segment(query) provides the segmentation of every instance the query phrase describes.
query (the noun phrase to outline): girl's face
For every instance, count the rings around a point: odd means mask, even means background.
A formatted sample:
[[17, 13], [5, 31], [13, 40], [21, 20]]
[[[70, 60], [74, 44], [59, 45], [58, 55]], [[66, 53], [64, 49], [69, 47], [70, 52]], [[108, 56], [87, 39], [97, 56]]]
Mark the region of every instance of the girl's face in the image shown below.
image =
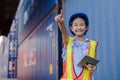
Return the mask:
[[77, 17], [79, 18], [74, 19], [72, 23], [71, 29], [72, 31], [75, 35], [76, 36], [80, 36], [78, 37], [83, 36], [84, 36], [85, 32], [87, 31], [87, 27], [85, 23], [84, 19]]

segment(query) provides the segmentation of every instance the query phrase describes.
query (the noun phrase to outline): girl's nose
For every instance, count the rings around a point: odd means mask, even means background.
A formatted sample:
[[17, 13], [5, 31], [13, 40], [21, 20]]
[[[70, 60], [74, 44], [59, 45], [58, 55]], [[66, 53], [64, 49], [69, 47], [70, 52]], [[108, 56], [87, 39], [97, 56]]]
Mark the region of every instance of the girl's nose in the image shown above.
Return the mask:
[[78, 26], [78, 29], [81, 29], [81, 26]]

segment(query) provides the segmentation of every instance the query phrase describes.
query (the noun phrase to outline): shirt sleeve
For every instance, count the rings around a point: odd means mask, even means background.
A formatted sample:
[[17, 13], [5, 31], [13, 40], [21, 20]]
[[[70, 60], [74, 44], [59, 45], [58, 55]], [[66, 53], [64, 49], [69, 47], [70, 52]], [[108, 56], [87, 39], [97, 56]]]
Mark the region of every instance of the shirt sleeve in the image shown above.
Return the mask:
[[[63, 61], [67, 61], [66, 60], [67, 48], [68, 42], [67, 42], [63, 44], [62, 52], [62, 56], [61, 54]], [[69, 36], [69, 38], [68, 41], [70, 38]]]
[[62, 52], [62, 56], [61, 54], [63, 61], [66, 61], [66, 51], [67, 51], [66, 47], [63, 47]]

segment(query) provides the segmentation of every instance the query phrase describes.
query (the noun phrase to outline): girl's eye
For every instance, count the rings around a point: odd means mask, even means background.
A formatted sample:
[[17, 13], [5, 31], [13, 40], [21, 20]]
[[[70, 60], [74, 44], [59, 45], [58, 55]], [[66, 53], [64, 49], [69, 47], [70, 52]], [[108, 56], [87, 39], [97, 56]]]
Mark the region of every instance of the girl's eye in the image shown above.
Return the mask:
[[76, 24], [75, 26], [77, 26]]
[[79, 26], [76, 24], [74, 24], [74, 26]]
[[84, 26], [84, 24], [80, 24], [80, 26]]

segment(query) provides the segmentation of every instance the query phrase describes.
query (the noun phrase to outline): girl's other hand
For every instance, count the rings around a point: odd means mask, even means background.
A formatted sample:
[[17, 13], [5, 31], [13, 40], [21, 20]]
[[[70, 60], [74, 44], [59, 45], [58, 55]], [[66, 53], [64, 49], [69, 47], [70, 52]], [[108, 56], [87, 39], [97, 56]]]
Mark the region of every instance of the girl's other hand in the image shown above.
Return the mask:
[[97, 67], [91, 64], [88, 64], [87, 63], [86, 68], [92, 72], [94, 72], [97, 68]]

